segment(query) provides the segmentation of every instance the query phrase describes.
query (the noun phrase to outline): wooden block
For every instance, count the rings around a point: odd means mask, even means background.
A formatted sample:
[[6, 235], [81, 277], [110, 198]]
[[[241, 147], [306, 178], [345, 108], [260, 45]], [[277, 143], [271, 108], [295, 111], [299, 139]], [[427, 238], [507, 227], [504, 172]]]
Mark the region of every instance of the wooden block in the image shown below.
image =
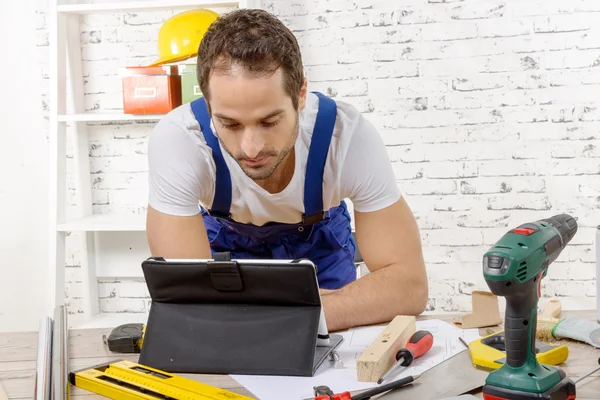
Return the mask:
[[490, 292], [484, 291], [478, 291], [474, 290], [472, 293], [472, 314], [467, 314], [462, 316], [459, 321], [455, 321], [456, 324], [460, 324], [463, 329], [477, 328], [493, 326], [501, 324], [502, 320], [500, 316], [497, 296]]
[[391, 366], [395, 360], [395, 355], [398, 350], [406, 345], [411, 335], [415, 334], [416, 328], [416, 318], [413, 316], [396, 316], [370, 346], [366, 348], [357, 360], [357, 379], [361, 382], [376, 382]]
[[555, 298], [553, 298], [547, 302], [539, 316], [541, 318], [557, 318], [561, 315], [562, 308], [561, 304], [559, 300]]

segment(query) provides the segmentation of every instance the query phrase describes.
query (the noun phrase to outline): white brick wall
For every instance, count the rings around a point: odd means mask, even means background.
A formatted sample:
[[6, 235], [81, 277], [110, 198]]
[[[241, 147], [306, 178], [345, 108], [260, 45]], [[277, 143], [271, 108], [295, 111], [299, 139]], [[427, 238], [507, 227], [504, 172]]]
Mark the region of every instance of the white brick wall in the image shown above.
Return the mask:
[[[594, 305], [594, 232], [600, 221], [600, 107], [597, 101], [600, 84], [600, 9], [598, 0], [559, 1], [555, 0], [369, 0], [264, 1], [266, 9], [278, 15], [295, 32], [302, 47], [311, 89], [323, 91], [338, 99], [354, 103], [380, 130], [387, 145], [399, 183], [419, 221], [430, 279], [430, 311], [470, 310], [470, 291], [486, 288], [481, 275], [481, 254], [508, 229], [526, 221], [566, 212], [579, 216], [580, 230], [570, 247], [551, 268], [543, 287], [544, 296], [559, 296], [567, 309]], [[120, 109], [121, 103], [119, 67], [144, 64], [155, 58], [156, 34], [162, 22], [173, 13], [128, 13], [120, 15], [91, 15], [82, 18], [82, 49], [87, 109]], [[150, 123], [90, 125], [90, 150], [95, 212], [115, 211], [144, 212], [147, 165], [145, 155]], [[110, 281], [100, 283], [100, 304], [103, 312], [144, 311], [149, 306], [143, 282]], [[66, 294], [72, 314], [81, 311], [79, 261], [81, 256], [72, 234], [69, 244]], [[41, 1], [37, 19], [42, 74], [47, 77], [46, 11]], [[43, 88], [42, 101], [47, 102], [47, 88]]]

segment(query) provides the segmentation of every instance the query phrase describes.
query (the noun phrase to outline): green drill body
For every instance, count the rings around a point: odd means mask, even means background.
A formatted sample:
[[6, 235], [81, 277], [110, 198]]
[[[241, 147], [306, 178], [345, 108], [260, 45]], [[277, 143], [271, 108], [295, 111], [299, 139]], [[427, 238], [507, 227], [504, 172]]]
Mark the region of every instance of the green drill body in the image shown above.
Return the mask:
[[570, 216], [563, 214], [551, 218], [521, 225], [503, 235], [499, 241], [484, 254], [483, 261], [484, 277], [493, 294], [506, 297], [505, 334], [506, 362], [502, 367], [490, 373], [486, 381], [490, 399], [514, 398], [519, 399], [540, 398], [557, 399], [562, 397], [546, 397], [548, 393], [562, 385], [565, 378], [564, 372], [557, 367], [538, 364], [535, 352], [535, 342], [537, 322], [537, 306], [540, 294], [541, 279], [546, 276], [549, 265], [557, 258], [578, 229], [575, 220]]

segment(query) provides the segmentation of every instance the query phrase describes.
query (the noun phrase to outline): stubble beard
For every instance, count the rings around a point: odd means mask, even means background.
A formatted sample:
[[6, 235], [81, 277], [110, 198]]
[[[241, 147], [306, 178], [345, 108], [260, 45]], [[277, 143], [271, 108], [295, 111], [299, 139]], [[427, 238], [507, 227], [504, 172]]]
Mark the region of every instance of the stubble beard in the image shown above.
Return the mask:
[[223, 147], [228, 154], [233, 158], [234, 158], [240, 167], [247, 176], [253, 180], [258, 181], [264, 180], [270, 178], [277, 169], [277, 168], [294, 148], [299, 132], [299, 121], [298, 114], [296, 114], [296, 119], [295, 126], [292, 132], [292, 137], [290, 142], [287, 147], [282, 150], [278, 153], [274, 150], [268, 149], [263, 150], [257, 157], [272, 156], [278, 155], [273, 165], [268, 168], [264, 167], [258, 169], [246, 168], [242, 165], [242, 161], [246, 158], [244, 154], [238, 154], [237, 156], [233, 154], [224, 145]]

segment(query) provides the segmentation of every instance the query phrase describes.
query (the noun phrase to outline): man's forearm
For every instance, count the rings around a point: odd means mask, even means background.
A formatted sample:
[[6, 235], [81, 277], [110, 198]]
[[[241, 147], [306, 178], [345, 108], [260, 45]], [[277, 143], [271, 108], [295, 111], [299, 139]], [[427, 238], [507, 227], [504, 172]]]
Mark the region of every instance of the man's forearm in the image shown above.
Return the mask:
[[427, 280], [420, 277], [413, 277], [413, 274], [406, 273], [404, 266], [392, 265], [374, 271], [338, 290], [324, 294], [322, 300], [329, 331], [341, 330], [356, 326], [388, 322], [397, 315], [418, 315], [424, 311], [427, 301]]

